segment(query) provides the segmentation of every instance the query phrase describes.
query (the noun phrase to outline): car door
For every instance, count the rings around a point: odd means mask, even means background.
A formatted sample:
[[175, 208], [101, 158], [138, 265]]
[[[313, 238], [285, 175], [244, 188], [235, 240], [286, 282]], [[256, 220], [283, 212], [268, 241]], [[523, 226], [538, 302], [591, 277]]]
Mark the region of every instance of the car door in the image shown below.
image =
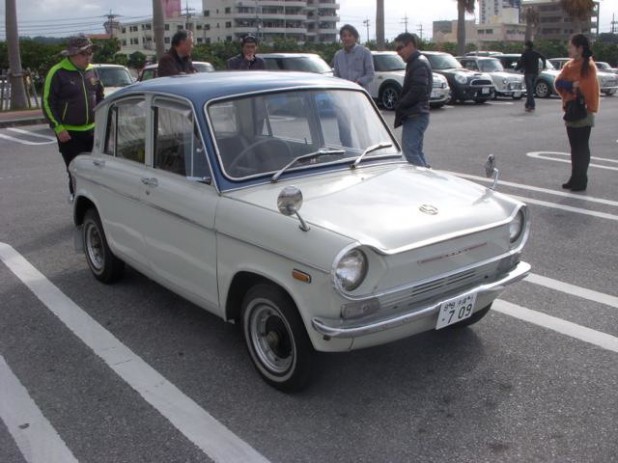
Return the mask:
[[142, 180], [142, 200], [147, 207], [143, 230], [146, 249], [153, 272], [156, 278], [188, 299], [214, 311], [218, 305], [217, 286], [215, 212], [220, 197], [211, 180], [210, 167], [191, 107], [187, 102], [165, 98], [155, 98], [152, 103], [153, 151], [152, 163]]
[[146, 111], [147, 105], [144, 97], [131, 97], [119, 101], [109, 106], [107, 114], [102, 146], [95, 140], [95, 154], [88, 160], [92, 163], [90, 179], [92, 196], [103, 224], [109, 244], [112, 248], [123, 260], [139, 269], [147, 268], [148, 264], [145, 254], [143, 237], [140, 229], [143, 216], [143, 209], [140, 199], [140, 179], [144, 176], [146, 145]]

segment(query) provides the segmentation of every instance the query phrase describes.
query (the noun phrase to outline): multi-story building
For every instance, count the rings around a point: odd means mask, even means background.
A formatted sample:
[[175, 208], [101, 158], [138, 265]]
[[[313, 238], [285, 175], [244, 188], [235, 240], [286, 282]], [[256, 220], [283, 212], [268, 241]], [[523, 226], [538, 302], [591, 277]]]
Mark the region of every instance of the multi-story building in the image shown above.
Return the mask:
[[524, 0], [521, 8], [534, 7], [538, 13], [539, 23], [535, 30], [535, 39], [561, 40], [565, 40], [571, 35], [576, 32], [593, 35], [598, 35], [599, 17], [599, 2], [595, 1], [595, 7], [589, 20], [583, 21], [575, 20], [568, 15], [562, 7], [559, 0]]
[[[339, 3], [335, 0], [203, 0], [202, 11], [198, 14], [180, 14], [166, 15], [164, 41], [167, 48], [170, 44], [172, 35], [179, 29], [185, 28], [193, 31], [195, 42], [200, 44], [230, 41], [236, 41], [245, 35], [250, 34], [257, 36], [261, 42], [272, 43], [279, 39], [290, 39], [302, 44], [306, 42], [315, 43], [328, 43], [336, 41]], [[121, 52], [127, 54], [137, 51], [150, 55], [155, 53], [155, 47], [152, 20], [136, 22], [121, 23], [117, 34], [122, 46]]]
[[479, 21], [481, 25], [488, 24], [504, 23], [511, 24], [515, 24], [519, 23], [519, 17], [521, 0], [479, 0]]

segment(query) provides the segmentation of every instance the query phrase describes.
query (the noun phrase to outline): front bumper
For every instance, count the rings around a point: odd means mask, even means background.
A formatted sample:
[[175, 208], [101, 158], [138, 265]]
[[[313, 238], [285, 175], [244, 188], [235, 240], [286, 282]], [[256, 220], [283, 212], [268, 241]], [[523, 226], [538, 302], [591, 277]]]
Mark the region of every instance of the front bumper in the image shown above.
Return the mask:
[[[311, 320], [313, 329], [326, 338], [336, 338], [345, 339], [363, 337], [413, 324], [428, 317], [437, 315], [441, 305], [456, 296], [461, 297], [477, 292], [477, 301], [489, 297], [492, 301], [508, 286], [526, 277], [529, 273], [531, 268], [528, 263], [520, 262], [515, 268], [494, 282], [479, 285], [457, 294], [431, 301], [430, 303], [416, 307], [411, 311], [391, 317], [372, 321], [368, 323], [356, 322], [355, 324], [349, 323], [344, 325], [341, 320], [333, 320], [316, 317]], [[483, 308], [484, 304], [476, 310]]]

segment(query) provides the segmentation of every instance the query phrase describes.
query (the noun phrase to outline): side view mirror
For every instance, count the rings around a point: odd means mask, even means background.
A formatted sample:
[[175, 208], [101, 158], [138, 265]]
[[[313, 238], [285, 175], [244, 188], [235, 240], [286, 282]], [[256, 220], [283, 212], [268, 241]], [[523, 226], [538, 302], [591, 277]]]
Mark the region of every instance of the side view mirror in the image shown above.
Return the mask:
[[493, 191], [496, 188], [498, 180], [499, 175], [499, 171], [496, 167], [496, 160], [494, 155], [490, 154], [487, 159], [484, 165], [485, 174], [487, 178], [493, 177], [493, 182], [491, 188]]
[[307, 232], [310, 228], [298, 213], [303, 203], [303, 198], [301, 190], [294, 186], [286, 186], [281, 191], [277, 199], [277, 206], [280, 213], [286, 216], [296, 215], [300, 222], [300, 229]]

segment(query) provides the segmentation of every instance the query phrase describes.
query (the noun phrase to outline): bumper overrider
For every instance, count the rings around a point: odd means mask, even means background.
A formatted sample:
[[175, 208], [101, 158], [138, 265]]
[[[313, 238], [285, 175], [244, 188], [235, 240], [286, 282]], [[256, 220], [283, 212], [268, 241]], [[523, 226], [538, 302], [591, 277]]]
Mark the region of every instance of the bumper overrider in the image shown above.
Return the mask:
[[[490, 297], [492, 301], [508, 286], [523, 279], [529, 274], [531, 267], [527, 262], [519, 262], [512, 270], [499, 276], [495, 281], [477, 285], [455, 295], [451, 294], [447, 297], [433, 300], [425, 304], [420, 304], [412, 310], [389, 317], [363, 323], [358, 321], [344, 325], [341, 320], [333, 320], [317, 317], [312, 319], [312, 327], [320, 334], [327, 338], [357, 338], [378, 333], [412, 324], [427, 317], [437, 316], [442, 304], [450, 300], [454, 297], [462, 297], [476, 293], [478, 299], [482, 300], [484, 296]], [[484, 307], [475, 307], [479, 310]]]

